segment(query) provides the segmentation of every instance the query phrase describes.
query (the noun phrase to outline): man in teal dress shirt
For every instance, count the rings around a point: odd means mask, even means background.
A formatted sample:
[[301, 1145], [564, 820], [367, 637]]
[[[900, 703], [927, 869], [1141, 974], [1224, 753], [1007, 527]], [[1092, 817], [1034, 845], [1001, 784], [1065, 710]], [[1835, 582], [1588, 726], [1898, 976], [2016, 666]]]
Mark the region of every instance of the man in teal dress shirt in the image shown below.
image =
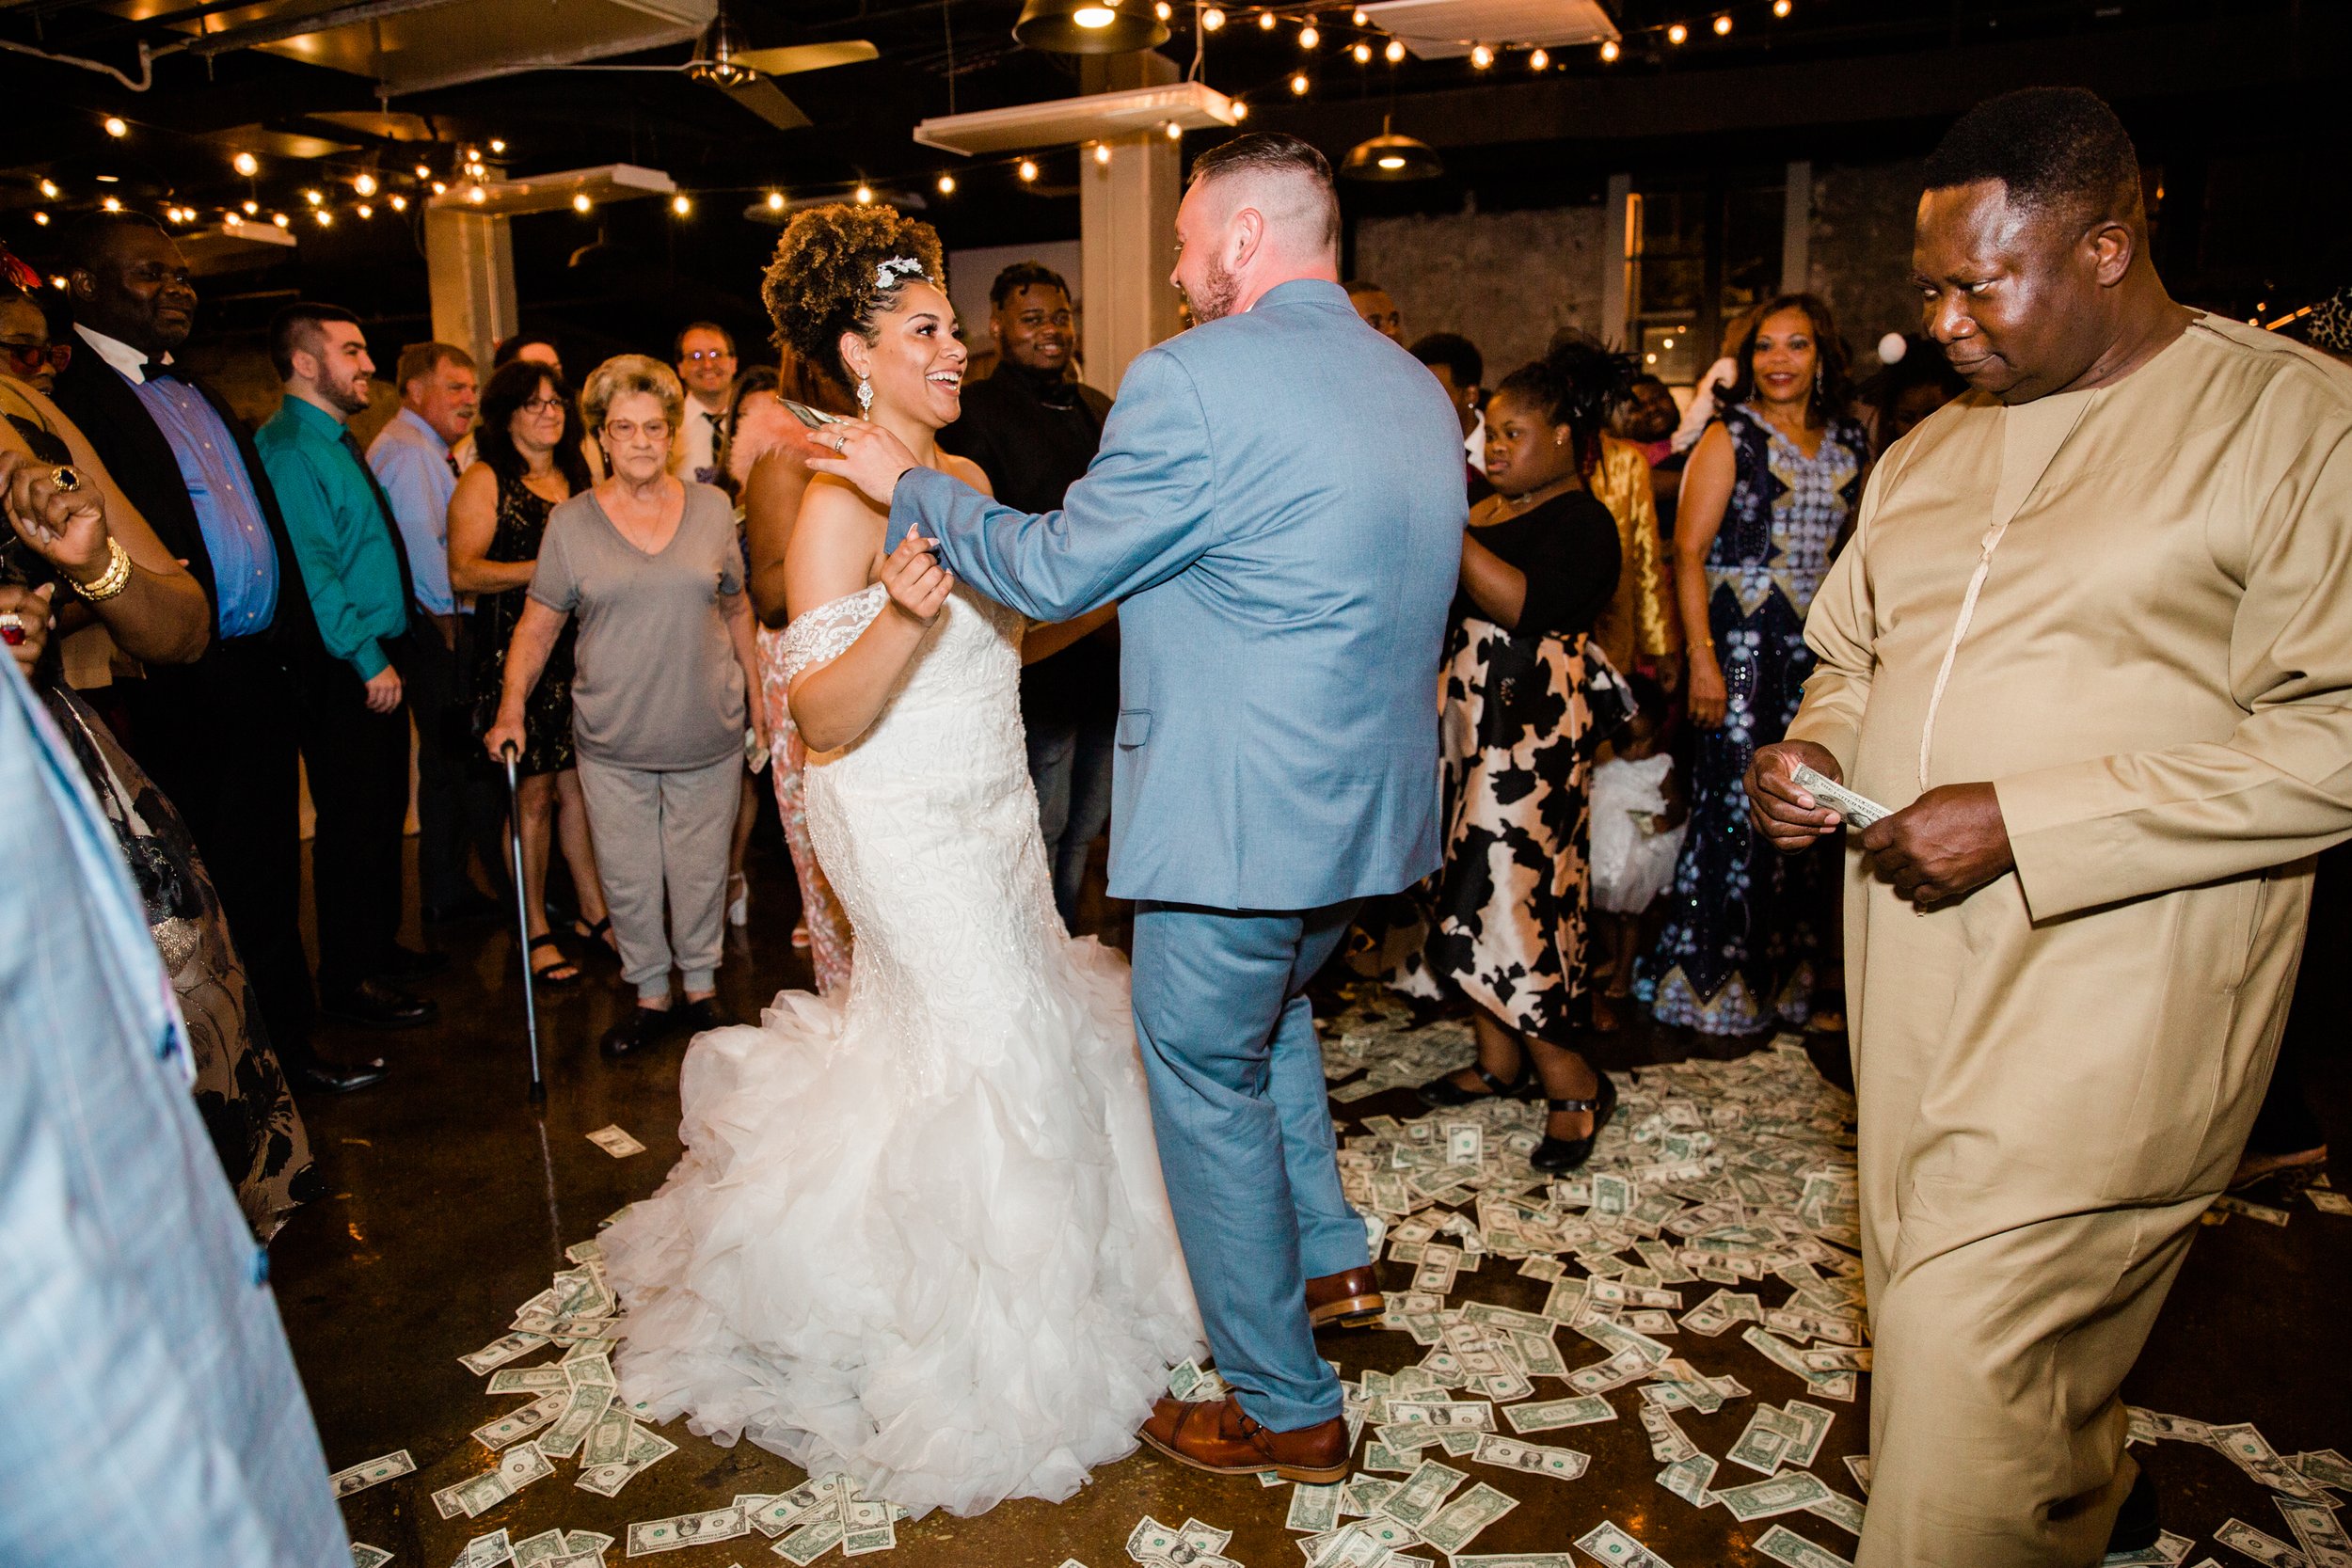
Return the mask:
[[397, 661], [409, 658], [410, 580], [404, 547], [387, 504], [345, 421], [368, 406], [372, 364], [360, 328], [350, 312], [332, 306], [298, 303], [281, 310], [272, 324], [269, 351], [285, 388], [285, 401], [254, 438], [280, 507], [326, 655], [298, 673], [298, 726], [316, 816], [312, 861], [322, 1009], [361, 1022], [400, 1025], [429, 1021], [436, 1009], [389, 983], [421, 972], [426, 960], [396, 946], [404, 894], [402, 852], [408, 797], [409, 724]]

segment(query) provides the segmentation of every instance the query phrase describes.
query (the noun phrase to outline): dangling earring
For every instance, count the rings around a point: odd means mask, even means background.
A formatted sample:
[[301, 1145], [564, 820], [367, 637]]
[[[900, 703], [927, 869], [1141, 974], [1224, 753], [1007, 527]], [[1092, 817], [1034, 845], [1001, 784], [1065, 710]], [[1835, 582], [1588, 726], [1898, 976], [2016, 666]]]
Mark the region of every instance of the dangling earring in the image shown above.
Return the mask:
[[861, 416], [869, 415], [874, 394], [870, 380], [861, 375], [855, 389], [855, 396], [861, 410]]

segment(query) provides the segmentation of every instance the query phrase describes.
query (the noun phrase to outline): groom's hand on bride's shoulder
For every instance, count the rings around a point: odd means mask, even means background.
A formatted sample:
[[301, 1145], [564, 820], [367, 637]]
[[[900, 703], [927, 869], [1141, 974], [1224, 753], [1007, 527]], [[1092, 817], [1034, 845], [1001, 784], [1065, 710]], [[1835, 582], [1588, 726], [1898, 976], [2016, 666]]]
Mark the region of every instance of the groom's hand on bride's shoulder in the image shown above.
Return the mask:
[[917, 465], [913, 454], [896, 436], [882, 427], [862, 420], [843, 420], [808, 430], [805, 434], [805, 460], [811, 470], [846, 479], [878, 506], [889, 507], [898, 479]]
[[937, 616], [956, 583], [952, 574], [933, 552], [933, 543], [912, 530], [898, 548], [884, 560], [881, 578], [896, 610], [927, 627]]

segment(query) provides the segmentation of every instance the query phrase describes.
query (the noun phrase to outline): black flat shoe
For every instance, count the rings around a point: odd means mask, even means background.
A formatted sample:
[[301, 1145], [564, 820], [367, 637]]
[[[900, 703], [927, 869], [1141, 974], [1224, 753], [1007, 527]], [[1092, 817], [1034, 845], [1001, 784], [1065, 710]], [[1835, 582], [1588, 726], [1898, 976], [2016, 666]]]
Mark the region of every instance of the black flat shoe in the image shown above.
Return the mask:
[[449, 967], [448, 955], [436, 951], [418, 951], [394, 944], [377, 967], [374, 978], [394, 982], [421, 978], [444, 973]]
[[1594, 1119], [1591, 1134], [1578, 1139], [1562, 1139], [1547, 1135], [1529, 1159], [1533, 1168], [1550, 1173], [1563, 1173], [1576, 1170], [1587, 1164], [1597, 1140], [1617, 1107], [1618, 1094], [1606, 1072], [1595, 1070], [1600, 1085], [1592, 1099], [1546, 1099], [1548, 1112], [1564, 1113], [1591, 1112]]
[[604, 1056], [613, 1060], [648, 1052], [659, 1047], [674, 1026], [670, 1010], [633, 1006], [627, 1016], [611, 1027], [600, 1039], [599, 1050]]
[[730, 1025], [733, 1022], [713, 997], [685, 1003], [676, 1011], [675, 1028], [678, 1033], [691, 1037], [694, 1035]]
[[366, 1088], [379, 1083], [386, 1075], [385, 1064], [380, 1060], [345, 1067], [317, 1058], [286, 1065], [285, 1070], [288, 1081], [298, 1087], [321, 1094], [345, 1094]]
[[1423, 1104], [1436, 1109], [1456, 1108], [1488, 1098], [1525, 1098], [1533, 1091], [1534, 1081], [1533, 1066], [1523, 1059], [1519, 1078], [1516, 1083], [1506, 1082], [1481, 1066], [1473, 1064], [1470, 1069], [1486, 1085], [1486, 1092], [1467, 1090], [1454, 1084], [1451, 1074], [1420, 1086], [1414, 1091]]
[[320, 1010], [327, 1016], [367, 1027], [382, 1029], [405, 1029], [430, 1023], [438, 1018], [437, 1005], [371, 978], [346, 992], [322, 997]]
[[2162, 1536], [2155, 1488], [2144, 1468], [2137, 1475], [2120, 1509], [2106, 1548], [2107, 1556], [2141, 1554], [2153, 1547]]

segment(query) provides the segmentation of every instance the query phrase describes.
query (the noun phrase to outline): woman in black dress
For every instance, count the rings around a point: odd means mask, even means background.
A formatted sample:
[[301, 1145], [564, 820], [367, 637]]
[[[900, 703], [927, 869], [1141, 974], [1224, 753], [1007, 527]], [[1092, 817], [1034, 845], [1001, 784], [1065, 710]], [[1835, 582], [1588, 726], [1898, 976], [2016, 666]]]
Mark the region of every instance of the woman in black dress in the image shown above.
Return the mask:
[[[594, 482], [581, 450], [585, 431], [574, 396], [555, 371], [534, 360], [517, 359], [495, 371], [482, 395], [476, 449], [479, 461], [464, 472], [452, 500], [449, 522], [450, 574], [454, 589], [476, 595], [471, 620], [475, 657], [472, 687], [484, 728], [502, 690], [505, 657], [532, 578], [548, 515], [556, 504], [588, 488]], [[582, 921], [581, 937], [609, 940], [610, 927], [574, 764], [572, 708], [573, 641], [568, 627], [555, 648], [527, 706], [518, 800], [533, 973], [540, 981], [567, 985], [580, 975], [549, 927], [545, 897], [550, 836], [558, 836], [570, 871]]]
[[1587, 785], [1601, 735], [1590, 698], [1619, 684], [1587, 633], [1611, 600], [1620, 569], [1618, 532], [1610, 512], [1587, 491], [1606, 417], [1630, 386], [1631, 361], [1583, 341], [1566, 341], [1503, 381], [1486, 408], [1487, 476], [1498, 491], [1470, 514], [1443, 686], [1450, 837], [1423, 958], [1429, 972], [1474, 1003], [1479, 1063], [1422, 1088], [1430, 1104], [1457, 1105], [1491, 1094], [1528, 1093], [1539, 1083], [1551, 1114], [1532, 1163], [1553, 1172], [1581, 1167], [1616, 1102], [1613, 1086], [1566, 1044], [1574, 1006], [1589, 988]]

